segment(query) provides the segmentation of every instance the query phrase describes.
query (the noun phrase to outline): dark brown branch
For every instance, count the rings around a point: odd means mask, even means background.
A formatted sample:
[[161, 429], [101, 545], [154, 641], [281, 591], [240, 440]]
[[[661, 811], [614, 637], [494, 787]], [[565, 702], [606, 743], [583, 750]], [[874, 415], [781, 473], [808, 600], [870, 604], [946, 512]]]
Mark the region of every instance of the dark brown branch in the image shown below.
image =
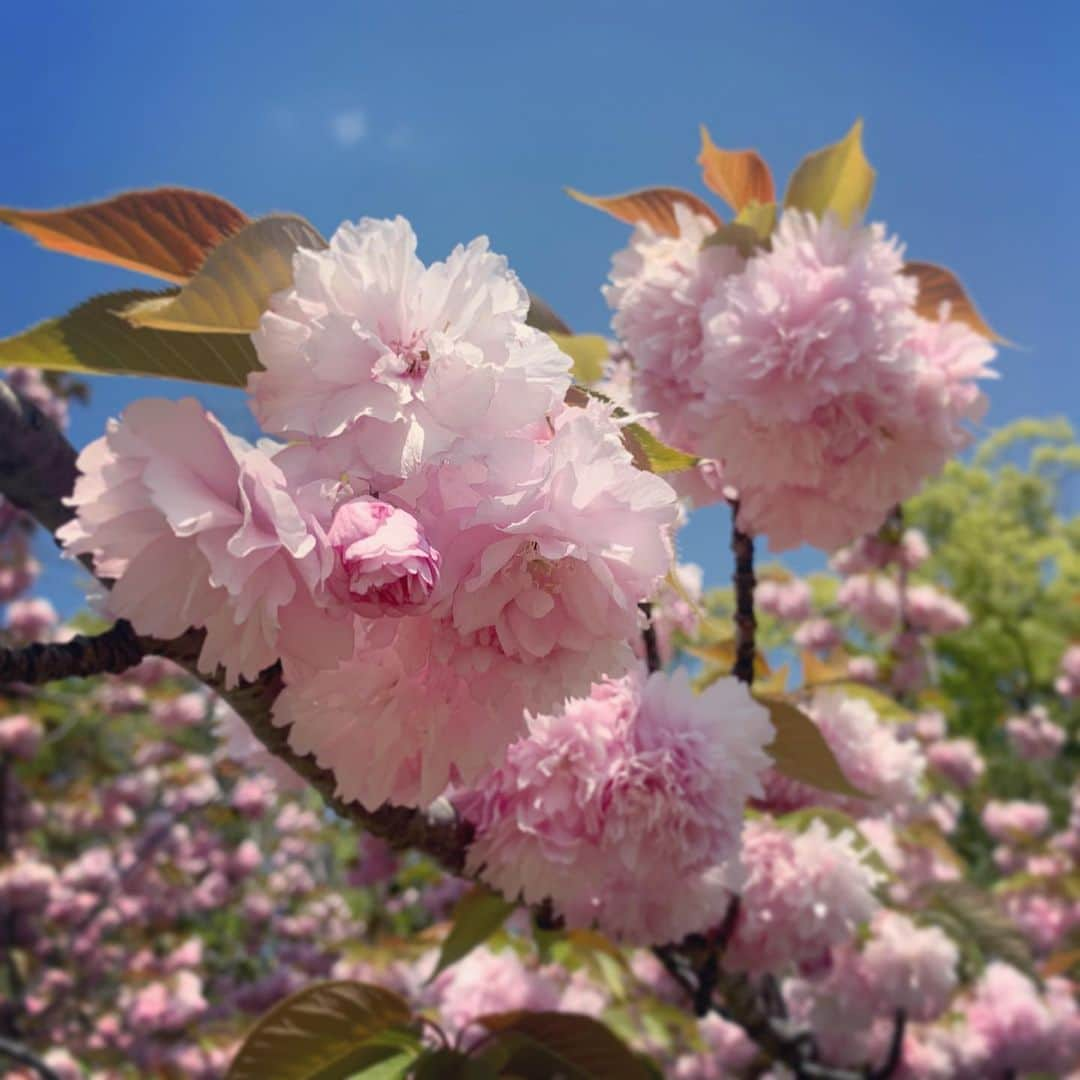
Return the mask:
[[652, 617], [653, 606], [651, 602], [643, 602], [639, 606], [645, 617], [645, 624], [642, 631], [642, 637], [646, 655], [647, 669], [650, 674], [660, 671], [663, 665], [659, 650], [658, 640]]
[[[461, 872], [471, 831], [447, 803], [437, 803], [426, 811], [385, 805], [371, 812], [336, 795], [336, 782], [332, 772], [320, 767], [312, 756], [296, 754], [288, 745], [286, 731], [271, 723], [272, 705], [282, 686], [279, 667], [268, 669], [254, 682], [227, 689], [222, 670], [208, 676], [196, 667], [205, 632], [193, 629], [169, 642], [139, 635], [134, 642], [116, 627], [116, 637], [123, 640], [124, 671], [148, 654], [170, 658], [219, 694], [237, 711], [263, 745], [318, 791], [331, 809], [399, 849], [415, 848], [431, 856], [452, 872]], [[0, 493], [53, 533], [73, 516], [63, 501], [73, 490], [76, 474], [76, 454], [64, 435], [43, 413], [0, 379]], [[67, 674], [80, 673], [64, 668], [75, 660], [63, 651], [33, 654], [32, 664]], [[26, 657], [8, 659], [11, 681], [31, 672]], [[115, 645], [107, 635], [108, 644], [82, 647], [107, 651]]]
[[867, 1080], [889, 1080], [900, 1066], [902, 1062], [904, 1041], [906, 1030], [906, 1012], [901, 1008], [895, 1013], [893, 1031], [886, 1057], [879, 1067], [869, 1072]]
[[44, 1080], [60, 1080], [59, 1075], [39, 1057], [17, 1042], [4, 1037], [0, 1037], [0, 1056], [32, 1069]]
[[731, 501], [732, 521], [731, 548], [734, 555], [735, 564], [733, 577], [735, 600], [734, 626], [735, 632], [735, 661], [733, 671], [736, 678], [748, 685], [752, 684], [754, 677], [756, 642], [756, 619], [754, 609], [754, 593], [756, 582], [754, 571], [754, 542], [752, 536], [740, 531], [737, 524], [739, 507], [738, 501]]
[[70, 677], [110, 673], [117, 674], [137, 665], [146, 654], [143, 643], [126, 620], [120, 620], [106, 632], [91, 636], [79, 635], [63, 643], [37, 643], [14, 649], [0, 648], [0, 685], [12, 683], [37, 684]]

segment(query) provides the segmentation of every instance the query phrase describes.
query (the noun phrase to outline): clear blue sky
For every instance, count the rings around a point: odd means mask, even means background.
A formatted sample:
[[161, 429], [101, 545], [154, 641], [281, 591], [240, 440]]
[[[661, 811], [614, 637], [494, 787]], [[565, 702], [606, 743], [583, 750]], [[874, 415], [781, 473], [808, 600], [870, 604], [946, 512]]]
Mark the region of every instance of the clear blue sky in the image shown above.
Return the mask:
[[[0, 60], [0, 204], [48, 208], [160, 183], [215, 190], [253, 214], [279, 209], [301, 212], [328, 234], [342, 219], [403, 213], [414, 222], [425, 258], [440, 258], [454, 243], [485, 232], [521, 275], [578, 329], [604, 329], [608, 317], [598, 289], [626, 228], [565, 198], [564, 184], [601, 194], [659, 182], [701, 189], [695, 164], [698, 122], [706, 122], [720, 145], [759, 147], [782, 179], [805, 152], [840, 137], [856, 116], [865, 117], [867, 150], [880, 175], [871, 213], [902, 234], [911, 255], [954, 267], [995, 327], [1025, 348], [1003, 354], [988, 422], [995, 426], [1020, 415], [1078, 414], [1077, 322], [1080, 269], [1080, 78], [1075, 56], [1080, 8], [1066, 2], [1025, 8], [1005, 2], [810, 3], [363, 3], [297, 2], [68, 3], [17, 1], [6, 6]], [[46, 253], [7, 230], [0, 233], [0, 335], [7, 335], [100, 291], [137, 284], [132, 275]], [[190, 393], [186, 384], [95, 379], [93, 405], [76, 411], [71, 437], [82, 446], [134, 395]], [[683, 555], [705, 564], [713, 582], [727, 576], [726, 523], [720, 510], [697, 516], [683, 541]], [[204, 394], [228, 424], [252, 434], [242, 394]], [[67, 610], [78, 604], [74, 569], [52, 564], [47, 590]]]

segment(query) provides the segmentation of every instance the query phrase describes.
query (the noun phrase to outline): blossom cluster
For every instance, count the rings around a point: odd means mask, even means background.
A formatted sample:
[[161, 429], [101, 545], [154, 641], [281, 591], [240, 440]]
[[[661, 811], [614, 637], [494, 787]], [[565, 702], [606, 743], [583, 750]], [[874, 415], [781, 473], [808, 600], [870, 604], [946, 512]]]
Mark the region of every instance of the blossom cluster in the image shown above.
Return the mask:
[[[644, 943], [674, 941], [722, 920], [731, 897], [744, 883], [739, 851], [746, 800], [762, 793], [759, 777], [770, 761], [763, 749], [774, 733], [765, 711], [734, 678], [723, 680], [694, 696], [685, 669], [674, 675], [635, 676], [594, 686], [588, 698], [571, 700], [561, 713], [528, 717], [528, 733], [510, 747], [501, 766], [457, 799], [461, 811], [477, 830], [469, 851], [469, 867], [508, 896], [536, 904], [549, 901], [570, 926], [587, 927], [597, 924], [614, 937]], [[681, 882], [676, 893], [668, 888], [673, 875]]]
[[296, 749], [335, 771], [342, 796], [373, 808], [387, 800], [410, 806], [431, 801], [450, 783], [468, 783], [522, 730], [524, 709], [552, 709], [602, 675], [618, 677], [632, 662], [639, 610], [668, 570], [677, 499], [665, 480], [635, 467], [612, 408], [595, 400], [580, 408], [564, 404], [571, 363], [549, 337], [525, 324], [529, 297], [503, 260], [480, 239], [425, 267], [408, 223], [401, 218], [341, 226], [326, 250], [296, 253], [293, 287], [275, 297], [254, 338], [262, 368], [248, 380], [252, 407], [267, 433], [290, 441], [252, 445], [230, 433], [195, 401], [139, 400], [82, 454], [73, 504], [78, 516], [60, 532], [69, 553], [92, 556], [98, 574], [115, 582], [104, 604], [144, 633], [168, 639], [193, 626], [206, 630], [199, 665], [209, 673], [221, 664], [230, 680], [250, 679], [280, 661], [287, 686], [274, 711]]
[[638, 225], [628, 247], [614, 256], [606, 297], [613, 310], [613, 329], [635, 366], [635, 400], [639, 409], [653, 413], [661, 436], [674, 445], [719, 464], [724, 483], [737, 491], [741, 529], [768, 537], [774, 551], [806, 543], [832, 550], [875, 530], [894, 507], [968, 442], [967, 423], [980, 417], [984, 402], [975, 380], [992, 375], [993, 346], [944, 308], [932, 319], [915, 314], [916, 280], [905, 274], [900, 245], [877, 224], [844, 226], [831, 214], [822, 218], [797, 209], [783, 210], [768, 247], [745, 257], [732, 245], [709, 243], [713, 223], [677, 204], [677, 236], [658, 234], [649, 224]]

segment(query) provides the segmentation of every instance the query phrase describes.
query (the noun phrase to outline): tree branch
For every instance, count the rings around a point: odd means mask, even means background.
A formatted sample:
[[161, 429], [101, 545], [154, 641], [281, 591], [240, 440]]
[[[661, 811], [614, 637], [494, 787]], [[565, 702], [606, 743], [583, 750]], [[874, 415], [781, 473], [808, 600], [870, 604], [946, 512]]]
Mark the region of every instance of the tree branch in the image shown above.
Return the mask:
[[734, 627], [735, 631], [735, 660], [733, 673], [737, 679], [749, 686], [754, 678], [756, 643], [756, 619], [754, 609], [754, 593], [756, 582], [754, 570], [754, 537], [739, 530], [737, 523], [739, 507], [738, 500], [730, 502], [732, 517], [731, 549], [735, 558], [735, 564], [733, 578], [735, 597]]
[[143, 643], [126, 620], [120, 620], [106, 632], [92, 636], [78, 635], [67, 642], [42, 644], [38, 643], [15, 649], [0, 648], [0, 685], [10, 683], [37, 684], [70, 677], [122, 672], [138, 664], [146, 654]]
[[[125, 622], [95, 639], [85, 638], [73, 649], [45, 645], [0, 655], [0, 664], [7, 663], [0, 681], [39, 681], [87, 672], [77, 670], [80, 654], [87, 669], [121, 671], [138, 663], [144, 656], [159, 655], [174, 661], [225, 699], [244, 720], [259, 741], [317, 791], [332, 810], [398, 849], [414, 848], [429, 855], [453, 873], [461, 873], [472, 831], [447, 802], [438, 802], [425, 811], [385, 804], [372, 812], [338, 797], [333, 773], [319, 766], [312, 756], [296, 754], [288, 745], [287, 731], [272, 724], [272, 705], [282, 687], [280, 668], [276, 665], [260, 674], [257, 680], [226, 689], [223, 670], [207, 675], [196, 667], [205, 632], [193, 628], [170, 642], [134, 634]], [[62, 432], [37, 408], [0, 379], [0, 493], [53, 534], [74, 515], [63, 500], [72, 493], [77, 473], [75, 452]], [[95, 668], [90, 658], [116, 660], [115, 666]]]
[[[2, 659], [15, 678], [57, 670], [57, 677], [86, 673], [85, 669], [123, 671], [148, 655], [160, 655], [176, 662], [231, 704], [263, 746], [315, 789], [331, 809], [397, 848], [414, 848], [434, 858], [453, 874], [462, 874], [472, 830], [444, 800], [423, 811], [386, 804], [372, 812], [338, 797], [333, 772], [322, 768], [312, 756], [296, 754], [288, 744], [287, 731], [272, 722], [272, 706], [283, 685], [279, 664], [262, 672], [257, 680], [227, 689], [221, 669], [208, 676], [196, 667], [205, 632], [193, 628], [170, 642], [139, 635], [120, 622], [109, 631], [67, 650], [43, 646], [31, 662], [20, 651]], [[748, 976], [725, 972], [717, 961], [728, 923], [707, 937], [697, 935], [682, 945], [655, 949], [664, 966], [699, 1005], [715, 1007], [744, 1030], [771, 1059], [785, 1064], [806, 1080], [885, 1080], [895, 1069], [893, 1048], [882, 1070], [855, 1072], [817, 1064], [812, 1036], [771, 1015], [763, 997]], [[0, 492], [52, 533], [74, 516], [62, 500], [74, 490], [76, 453], [53, 423], [0, 380]], [[752, 681], [755, 649], [753, 539], [733, 526], [732, 546], [736, 559], [736, 676], [749, 685]], [[59, 1080], [45, 1063], [9, 1040], [0, 1040], [0, 1052], [37, 1070], [45, 1080]], [[660, 658], [650, 616], [644, 638], [649, 670], [659, 670]], [[94, 667], [107, 659], [112, 667]], [[893, 1044], [902, 1044], [902, 1029]], [[720, 1008], [714, 990], [724, 999]]]
[[0, 1036], [0, 1056], [5, 1057], [19, 1064], [34, 1069], [43, 1080], [60, 1080], [60, 1076], [40, 1058], [16, 1041]]

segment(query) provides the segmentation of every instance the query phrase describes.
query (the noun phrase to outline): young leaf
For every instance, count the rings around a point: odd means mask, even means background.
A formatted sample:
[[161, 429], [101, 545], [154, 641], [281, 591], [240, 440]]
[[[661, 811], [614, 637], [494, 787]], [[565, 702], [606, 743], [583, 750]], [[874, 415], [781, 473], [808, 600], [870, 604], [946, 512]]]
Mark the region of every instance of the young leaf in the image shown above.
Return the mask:
[[992, 341], [1003, 344], [1008, 343], [989, 327], [967, 294], [956, 275], [947, 268], [924, 262], [907, 262], [902, 272], [917, 279], [918, 291], [915, 308], [918, 314], [930, 320], [938, 320], [942, 303], [949, 303], [949, 318], [966, 324], [976, 333]]
[[665, 187], [657, 187], [606, 197], [590, 196], [568, 187], [567, 193], [578, 201], [606, 212], [620, 220], [633, 225], [641, 223], [648, 224], [658, 233], [677, 236], [679, 231], [674, 207], [681, 203], [694, 213], [706, 216], [719, 227], [721, 220], [712, 208], [697, 196], [684, 190]]
[[804, 158], [790, 179], [783, 205], [810, 211], [821, 218], [831, 210], [847, 226], [864, 212], [871, 198], [876, 173], [866, 159], [861, 143], [862, 121], [857, 120], [844, 139]]
[[0, 340], [0, 368], [16, 366], [93, 374], [149, 375], [230, 386], [243, 386], [248, 373], [260, 366], [249, 335], [207, 334], [184, 334], [134, 328], [114, 313], [134, 302], [163, 296], [141, 290], [99, 295], [58, 318], [48, 320], [13, 337]]
[[639, 466], [655, 473], [661, 474], [682, 471], [696, 466], [700, 459], [665, 444], [640, 424], [632, 423], [623, 427], [623, 438]]
[[496, 1035], [495, 1046], [505, 1039], [513, 1050], [504, 1072], [528, 1080], [559, 1075], [571, 1080], [648, 1080], [652, 1075], [644, 1062], [605, 1025], [587, 1016], [568, 1013], [516, 1011], [479, 1017], [475, 1023]]
[[770, 170], [763, 158], [754, 150], [722, 150], [714, 144], [705, 125], [700, 126], [702, 145], [697, 161], [702, 166], [704, 183], [738, 213], [753, 202], [767, 204], [775, 201], [775, 190]]
[[140, 301], [128, 306], [121, 314], [133, 326], [185, 332], [220, 333], [249, 333], [256, 330], [273, 294], [291, 285], [293, 278], [293, 255], [300, 248], [322, 250], [328, 245], [315, 228], [302, 218], [291, 215], [271, 215], [251, 223], [212, 251], [201, 268], [176, 295]]
[[758, 238], [760, 246], [766, 245], [776, 225], [778, 210], [776, 202], [772, 201], [767, 203], [751, 203], [741, 210], [735, 220], [737, 224], [750, 228], [754, 231]]
[[735, 247], [744, 258], [748, 258], [753, 255], [760, 245], [760, 239], [757, 232], [752, 226], [736, 222], [722, 224], [702, 242], [704, 247], [712, 246], [727, 245]]
[[[732, 636], [696, 645], [687, 645], [683, 647], [685, 652], [718, 667], [716, 674], [711, 673], [706, 685], [710, 685], [719, 678], [730, 674], [734, 666], [735, 658], [735, 641]], [[770, 669], [767, 660], [760, 651], [755, 651], [754, 662], [755, 677], [769, 675]]]
[[803, 650], [799, 653], [804, 685], [808, 687], [829, 684], [835, 684], [848, 679], [848, 672], [846, 660], [841, 655], [838, 659], [830, 660], [822, 660], [813, 651]]
[[805, 714], [790, 702], [780, 698], [759, 696], [758, 701], [767, 708], [776, 732], [774, 740], [766, 749], [778, 771], [788, 777], [827, 792], [863, 798], [870, 797], [849, 782], [817, 725]]
[[380, 987], [356, 982], [336, 981], [315, 984], [282, 1001], [259, 1019], [242, 1044], [227, 1073], [226, 1080], [343, 1080], [361, 1069], [391, 1058], [407, 1049], [400, 1039], [371, 1042], [382, 1032], [409, 1024], [413, 1016], [406, 1000]]
[[41, 211], [0, 208], [0, 222], [26, 233], [47, 249], [123, 267], [180, 283], [197, 271], [210, 251], [249, 222], [245, 214], [230, 203], [211, 194], [177, 187], [129, 192], [106, 200], [62, 209]]
[[597, 381], [602, 377], [605, 363], [609, 355], [608, 343], [602, 336], [593, 334], [565, 334], [557, 332], [549, 332], [552, 338], [563, 352], [570, 356], [573, 362], [573, 377], [575, 382], [588, 385]]
[[498, 930], [516, 905], [488, 889], [478, 886], [459, 900], [453, 913], [451, 930], [442, 944], [437, 964], [428, 981], [432, 980], [444, 970], [464, 957]]

